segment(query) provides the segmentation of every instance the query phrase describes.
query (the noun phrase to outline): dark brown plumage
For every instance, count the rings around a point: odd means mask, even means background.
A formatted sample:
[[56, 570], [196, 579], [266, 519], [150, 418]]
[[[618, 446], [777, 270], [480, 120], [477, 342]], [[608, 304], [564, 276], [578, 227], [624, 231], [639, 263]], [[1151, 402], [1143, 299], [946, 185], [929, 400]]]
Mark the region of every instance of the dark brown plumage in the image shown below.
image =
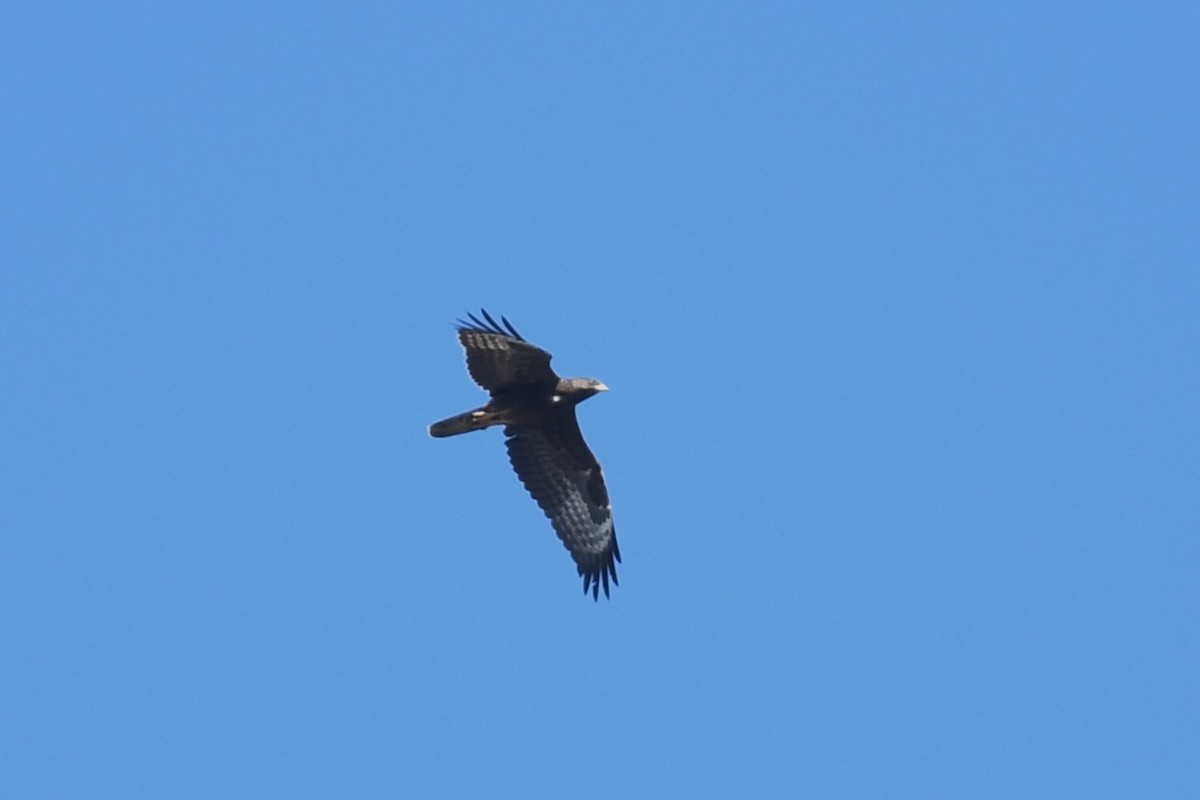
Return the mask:
[[581, 435], [574, 406], [608, 387], [592, 378], [561, 379], [550, 367], [551, 353], [528, 343], [502, 315], [499, 323], [481, 309], [483, 321], [473, 315], [457, 325], [458, 337], [466, 353], [468, 371], [475, 382], [490, 393], [492, 400], [480, 408], [431, 424], [429, 433], [435, 437], [451, 436], [503, 424], [510, 463], [572, 556], [583, 579], [583, 589], [597, 599], [601, 588], [608, 597], [610, 584], [617, 585], [616, 563], [621, 562], [608, 496], [600, 466]]

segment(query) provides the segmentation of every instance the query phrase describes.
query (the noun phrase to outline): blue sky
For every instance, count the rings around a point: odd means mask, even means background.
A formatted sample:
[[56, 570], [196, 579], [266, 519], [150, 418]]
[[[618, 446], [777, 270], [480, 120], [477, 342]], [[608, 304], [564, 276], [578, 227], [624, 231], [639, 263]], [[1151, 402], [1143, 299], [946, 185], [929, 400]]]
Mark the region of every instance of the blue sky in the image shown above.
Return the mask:
[[[329, 5], [303, 3], [12, 7], [2, 12], [0, 252], [0, 446], [0, 796], [25, 798], [452, 797], [1192, 798], [1200, 795], [1200, 589], [1200, 378], [1200, 173], [1194, 4], [704, 3]], [[480, 305], [507, 316], [567, 374], [599, 377], [613, 390], [580, 407], [583, 430], [606, 470], [625, 562], [611, 601], [584, 599], [568, 556], [509, 470], [498, 431], [433, 441], [426, 425], [479, 403], [449, 323]]]

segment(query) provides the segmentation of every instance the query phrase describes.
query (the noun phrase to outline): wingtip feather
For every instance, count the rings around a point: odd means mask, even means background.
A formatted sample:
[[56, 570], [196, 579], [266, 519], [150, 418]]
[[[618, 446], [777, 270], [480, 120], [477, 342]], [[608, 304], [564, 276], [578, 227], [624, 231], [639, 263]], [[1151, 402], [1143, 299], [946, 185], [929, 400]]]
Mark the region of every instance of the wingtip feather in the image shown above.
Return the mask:
[[507, 318], [502, 315], [501, 320], [509, 332], [517, 339], [524, 341], [524, 339]]
[[[610, 586], [615, 587], [620, 586], [614, 562], [611, 560], [596, 569], [588, 570], [582, 566], [578, 566], [578, 573], [582, 576], [583, 592], [585, 596], [589, 593], [593, 594], [593, 599], [597, 601], [601, 589], [607, 599], [611, 599]], [[613, 556], [617, 555], [614, 548]]]
[[522, 342], [526, 341], [508, 319], [501, 314], [499, 323], [486, 309], [481, 307], [480, 312], [483, 319], [473, 313], [468, 312], [467, 316], [469, 322], [460, 318], [456, 322], [456, 327], [460, 330], [472, 330], [510, 337]]

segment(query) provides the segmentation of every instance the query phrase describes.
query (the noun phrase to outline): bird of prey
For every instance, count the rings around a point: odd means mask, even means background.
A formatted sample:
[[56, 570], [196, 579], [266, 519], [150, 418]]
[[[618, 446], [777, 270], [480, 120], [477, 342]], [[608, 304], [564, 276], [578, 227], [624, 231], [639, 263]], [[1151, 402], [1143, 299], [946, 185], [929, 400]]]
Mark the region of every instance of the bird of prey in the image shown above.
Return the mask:
[[583, 439], [576, 417], [575, 405], [608, 388], [594, 378], [560, 378], [550, 367], [551, 354], [525, 340], [504, 316], [499, 323], [481, 308], [482, 320], [472, 314], [456, 325], [459, 340], [466, 353], [467, 370], [476, 383], [492, 395], [488, 404], [432, 424], [428, 430], [433, 437], [446, 437], [499, 425], [504, 426], [509, 460], [521, 482], [539, 505], [575, 562], [585, 595], [590, 591], [597, 600], [601, 587], [608, 598], [610, 581], [617, 585], [616, 563], [621, 561], [608, 496], [599, 464]]

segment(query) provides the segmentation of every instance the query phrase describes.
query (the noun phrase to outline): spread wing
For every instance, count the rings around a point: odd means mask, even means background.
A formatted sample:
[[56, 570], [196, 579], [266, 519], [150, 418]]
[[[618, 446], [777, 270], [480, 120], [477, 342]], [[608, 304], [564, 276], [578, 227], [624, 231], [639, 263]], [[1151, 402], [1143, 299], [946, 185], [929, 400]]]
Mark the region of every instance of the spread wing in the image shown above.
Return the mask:
[[584, 594], [590, 590], [597, 599], [601, 585], [607, 598], [610, 584], [617, 585], [616, 563], [621, 562], [606, 488], [599, 464], [584, 441], [572, 407], [552, 424], [544, 426], [506, 426], [506, 445], [511, 463], [521, 481], [549, 519], [558, 536], [571, 554], [583, 579]]
[[457, 327], [459, 339], [466, 353], [468, 371], [477, 384], [492, 393], [516, 385], [534, 383], [555, 383], [559, 378], [550, 367], [551, 353], [526, 342], [506, 318], [501, 317], [502, 325], [496, 322], [485, 310], [481, 310], [484, 321], [469, 313], [470, 322], [460, 321]]

